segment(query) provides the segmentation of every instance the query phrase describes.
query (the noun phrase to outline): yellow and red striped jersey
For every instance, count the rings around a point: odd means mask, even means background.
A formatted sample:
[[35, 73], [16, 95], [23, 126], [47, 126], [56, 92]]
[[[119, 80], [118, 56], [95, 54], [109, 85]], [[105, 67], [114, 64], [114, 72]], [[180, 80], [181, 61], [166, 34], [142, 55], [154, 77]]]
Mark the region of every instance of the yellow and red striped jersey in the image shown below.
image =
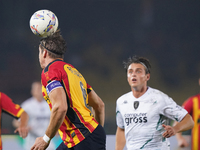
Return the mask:
[[192, 130], [192, 139], [191, 143], [192, 147], [191, 150], [200, 150], [200, 94], [198, 94], [196, 95], [191, 97], [186, 100], [183, 104], [183, 106], [188, 112], [192, 117], [194, 121], [194, 126]]
[[83, 76], [79, 73], [79, 71], [70, 64], [66, 63], [63, 61], [59, 59], [52, 61], [42, 72], [41, 76], [43, 88], [42, 89], [43, 95], [45, 99], [49, 105], [50, 109], [52, 109], [52, 106], [51, 101], [48, 96], [49, 91], [52, 87], [54, 81], [54, 85], [58, 85], [63, 87], [66, 93], [67, 100], [68, 106], [68, 110], [66, 115], [64, 121], [59, 129], [59, 133], [61, 137], [61, 138], [67, 147], [70, 148], [76, 145], [80, 142], [85, 139], [85, 137], [94, 131], [94, 130], [98, 125], [98, 123], [94, 118], [88, 105], [88, 94], [92, 89], [93, 88], [89, 85], [87, 83]]
[[[1, 92], [0, 93], [0, 119], [1, 121], [1, 116], [2, 112], [4, 112], [18, 119], [21, 115], [24, 110], [17, 104], [13, 103], [11, 99], [12, 98], [10, 98], [5, 94]], [[1, 135], [0, 138], [0, 150], [2, 150], [2, 144]], [[0, 125], [0, 136], [1, 134], [1, 123]]]

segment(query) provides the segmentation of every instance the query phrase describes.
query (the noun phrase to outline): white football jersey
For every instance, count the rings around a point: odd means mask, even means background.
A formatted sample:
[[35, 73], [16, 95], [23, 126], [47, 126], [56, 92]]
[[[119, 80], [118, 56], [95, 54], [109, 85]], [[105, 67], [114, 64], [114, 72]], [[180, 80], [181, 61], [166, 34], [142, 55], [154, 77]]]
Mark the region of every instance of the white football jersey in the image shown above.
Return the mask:
[[151, 150], [166, 150], [170, 149], [170, 145], [168, 140], [161, 135], [165, 131], [161, 124], [164, 124], [168, 125], [170, 119], [178, 121], [178, 122], [182, 120], [187, 113], [187, 111], [175, 103], [172, 98], [168, 97], [168, 96], [159, 90], [148, 87], [148, 90], [141, 97], [137, 98], [134, 97], [132, 91], [119, 97], [116, 104], [116, 118], [117, 126], [125, 130], [126, 146], [128, 150], [136, 150], [140, 149]]
[[[44, 136], [46, 130], [48, 126], [50, 119], [50, 110], [48, 105], [44, 99], [42, 102], [38, 102], [34, 97], [32, 97], [28, 99], [21, 104], [21, 107], [26, 111], [29, 116], [28, 126], [32, 129], [30, 129], [28, 135], [24, 140], [24, 146], [26, 150], [30, 150], [30, 149], [33, 145], [35, 143], [35, 139], [38, 137], [40, 137]], [[50, 142], [50, 144], [47, 149], [48, 150], [54, 150], [55, 148], [55, 147], [53, 143], [54, 142]]]

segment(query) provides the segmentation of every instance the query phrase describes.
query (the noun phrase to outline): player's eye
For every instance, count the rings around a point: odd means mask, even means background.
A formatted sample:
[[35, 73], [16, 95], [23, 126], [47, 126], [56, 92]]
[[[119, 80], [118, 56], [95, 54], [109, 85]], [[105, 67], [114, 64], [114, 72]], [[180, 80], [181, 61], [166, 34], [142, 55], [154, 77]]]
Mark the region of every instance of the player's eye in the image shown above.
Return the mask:
[[133, 73], [133, 70], [129, 70], [128, 73]]
[[138, 74], [142, 72], [141, 70], [137, 70], [136, 73], [138, 73]]

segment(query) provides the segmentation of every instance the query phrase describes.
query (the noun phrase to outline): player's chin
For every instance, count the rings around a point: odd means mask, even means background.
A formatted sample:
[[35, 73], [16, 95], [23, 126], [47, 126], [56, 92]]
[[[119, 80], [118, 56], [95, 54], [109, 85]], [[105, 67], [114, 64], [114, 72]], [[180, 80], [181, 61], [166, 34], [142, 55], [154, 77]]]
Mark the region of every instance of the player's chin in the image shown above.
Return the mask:
[[138, 90], [138, 84], [134, 83], [130, 84], [131, 87], [136, 90], [137, 88]]

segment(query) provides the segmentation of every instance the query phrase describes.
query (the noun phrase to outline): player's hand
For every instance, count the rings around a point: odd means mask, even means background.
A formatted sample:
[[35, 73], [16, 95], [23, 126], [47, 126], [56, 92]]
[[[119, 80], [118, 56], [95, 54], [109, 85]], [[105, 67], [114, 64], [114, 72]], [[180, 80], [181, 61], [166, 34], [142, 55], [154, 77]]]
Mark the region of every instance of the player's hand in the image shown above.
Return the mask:
[[27, 128], [29, 127], [20, 126], [13, 132], [16, 133], [18, 132], [20, 136], [20, 137], [25, 138], [27, 137], [29, 129]]
[[166, 130], [162, 135], [163, 137], [168, 138], [175, 135], [176, 133], [175, 129], [171, 126], [163, 124], [162, 125], [165, 130]]
[[31, 148], [31, 150], [44, 150], [48, 147], [49, 143], [46, 143], [43, 139], [43, 137], [39, 137], [37, 138], [36, 139], [34, 144]]
[[190, 146], [189, 145], [189, 144], [184, 137], [180, 136], [182, 137], [178, 139], [178, 146], [182, 148]]

